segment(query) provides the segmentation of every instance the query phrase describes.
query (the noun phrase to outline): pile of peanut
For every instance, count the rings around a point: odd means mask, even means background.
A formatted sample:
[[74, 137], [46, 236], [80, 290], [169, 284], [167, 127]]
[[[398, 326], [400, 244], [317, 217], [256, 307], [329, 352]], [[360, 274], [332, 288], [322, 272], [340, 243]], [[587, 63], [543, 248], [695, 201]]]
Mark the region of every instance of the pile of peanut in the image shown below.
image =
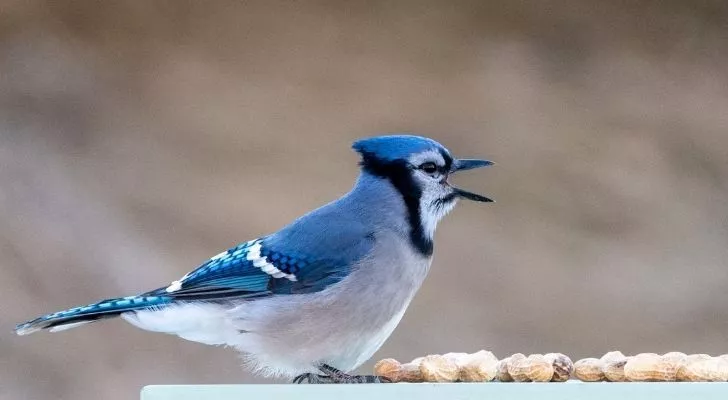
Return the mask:
[[688, 355], [678, 352], [672, 352], [661, 355], [653, 353], [643, 353], [632, 356], [626, 356], [618, 351], [609, 352], [600, 358], [584, 358], [573, 363], [568, 356], [558, 353], [524, 355], [519, 353], [500, 360], [490, 351], [481, 350], [475, 353], [449, 353], [442, 355], [431, 355], [417, 358], [408, 363], [401, 363], [394, 359], [383, 359], [374, 366], [375, 375], [382, 376], [396, 382], [563, 382], [572, 378], [586, 382], [666, 382], [675, 381], [698, 382], [728, 382], [728, 354], [715, 357], [705, 354]]

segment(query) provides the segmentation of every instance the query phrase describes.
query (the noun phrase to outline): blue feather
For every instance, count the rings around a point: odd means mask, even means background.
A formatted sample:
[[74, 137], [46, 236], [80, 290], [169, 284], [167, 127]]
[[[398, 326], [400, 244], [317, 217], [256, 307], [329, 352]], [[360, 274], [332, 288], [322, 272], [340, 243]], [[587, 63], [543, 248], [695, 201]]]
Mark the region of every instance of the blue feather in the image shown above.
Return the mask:
[[[319, 239], [313, 244], [306, 246], [308, 236], [296, 231], [294, 222], [293, 229], [285, 229], [274, 235], [240, 244], [212, 258], [177, 282], [173, 282], [170, 286], [146, 293], [146, 295], [165, 295], [177, 301], [188, 300], [211, 300], [227, 298], [250, 298], [273, 295], [317, 292], [341, 280], [349, 274], [352, 262], [360, 258], [369, 250], [372, 241], [361, 235], [358, 241], [331, 235], [328, 241], [318, 235], [310, 237]], [[286, 235], [295, 232], [299, 240], [288, 240]]]
[[52, 328], [59, 328], [63, 326], [95, 321], [95, 320], [114, 317], [124, 312], [142, 309], [147, 309], [163, 307], [167, 305], [172, 301], [168, 296], [131, 296], [120, 298], [103, 300], [93, 304], [69, 309], [45, 315], [16, 326], [15, 331], [19, 334], [26, 334], [34, 332], [41, 329]]
[[391, 135], [387, 136], [380, 136], [358, 140], [352, 145], [353, 149], [362, 154], [374, 157], [380, 160], [384, 161], [405, 160], [413, 154], [431, 150], [441, 152], [450, 153], [441, 144], [431, 139], [423, 137], [410, 135]]

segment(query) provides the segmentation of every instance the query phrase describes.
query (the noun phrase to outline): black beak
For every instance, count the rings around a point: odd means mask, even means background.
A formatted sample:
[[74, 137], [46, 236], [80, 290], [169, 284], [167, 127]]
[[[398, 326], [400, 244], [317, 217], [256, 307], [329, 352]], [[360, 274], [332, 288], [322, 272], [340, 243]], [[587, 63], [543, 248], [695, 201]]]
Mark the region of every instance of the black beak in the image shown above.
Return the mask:
[[484, 196], [464, 190], [459, 188], [453, 187], [455, 194], [459, 197], [475, 201], [482, 202], [494, 202], [494, 200]]
[[[493, 161], [472, 159], [457, 159], [459, 160], [454, 160], [451, 172], [455, 172], [473, 169], [490, 166], [494, 164]], [[453, 187], [455, 196], [479, 202], [494, 202], [494, 200], [484, 196], [464, 190], [459, 188]]]
[[486, 160], [470, 159], [459, 159], [454, 161], [452, 167], [451, 172], [463, 171], [473, 169], [490, 166], [494, 164], [494, 162]]

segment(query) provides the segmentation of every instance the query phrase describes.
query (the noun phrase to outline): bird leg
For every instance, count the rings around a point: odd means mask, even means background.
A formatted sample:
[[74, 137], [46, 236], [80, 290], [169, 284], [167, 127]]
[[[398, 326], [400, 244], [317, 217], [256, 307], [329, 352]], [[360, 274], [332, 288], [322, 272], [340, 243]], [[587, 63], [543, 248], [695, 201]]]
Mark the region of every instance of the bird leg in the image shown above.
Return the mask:
[[383, 376], [367, 375], [350, 375], [327, 364], [322, 364], [318, 367], [325, 375], [319, 375], [311, 373], [307, 373], [299, 375], [293, 379], [293, 383], [299, 384], [304, 382], [312, 384], [341, 383], [390, 383], [391, 381]]
[[301, 384], [305, 382], [311, 384], [346, 384], [369, 383], [390, 383], [391, 381], [384, 377], [369, 375], [350, 375], [326, 364], [322, 364], [318, 367], [325, 375], [319, 375], [312, 373], [307, 373], [299, 375], [294, 378], [292, 383], [297, 384]]
[[321, 364], [318, 368], [332, 380], [332, 383], [352, 384], [361, 383], [391, 383], [389, 379], [383, 377], [371, 375], [350, 375], [326, 364]]
[[295, 377], [292, 382], [294, 384], [301, 384], [305, 382], [311, 384], [318, 384], [333, 383], [330, 378], [326, 375], [319, 375], [311, 373], [305, 373]]

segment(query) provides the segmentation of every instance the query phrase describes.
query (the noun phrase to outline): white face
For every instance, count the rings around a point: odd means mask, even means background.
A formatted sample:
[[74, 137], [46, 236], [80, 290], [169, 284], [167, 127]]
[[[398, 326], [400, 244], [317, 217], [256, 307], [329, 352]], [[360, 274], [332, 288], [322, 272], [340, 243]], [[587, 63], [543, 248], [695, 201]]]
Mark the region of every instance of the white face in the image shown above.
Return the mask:
[[457, 196], [453, 196], [454, 190], [446, 181], [449, 171], [445, 170], [446, 161], [438, 151], [428, 151], [412, 156], [408, 161], [414, 168], [412, 171], [412, 176], [415, 183], [422, 191], [420, 202], [420, 214], [421, 222], [425, 235], [432, 240], [438, 222], [448, 213], [453, 209], [457, 202]]

